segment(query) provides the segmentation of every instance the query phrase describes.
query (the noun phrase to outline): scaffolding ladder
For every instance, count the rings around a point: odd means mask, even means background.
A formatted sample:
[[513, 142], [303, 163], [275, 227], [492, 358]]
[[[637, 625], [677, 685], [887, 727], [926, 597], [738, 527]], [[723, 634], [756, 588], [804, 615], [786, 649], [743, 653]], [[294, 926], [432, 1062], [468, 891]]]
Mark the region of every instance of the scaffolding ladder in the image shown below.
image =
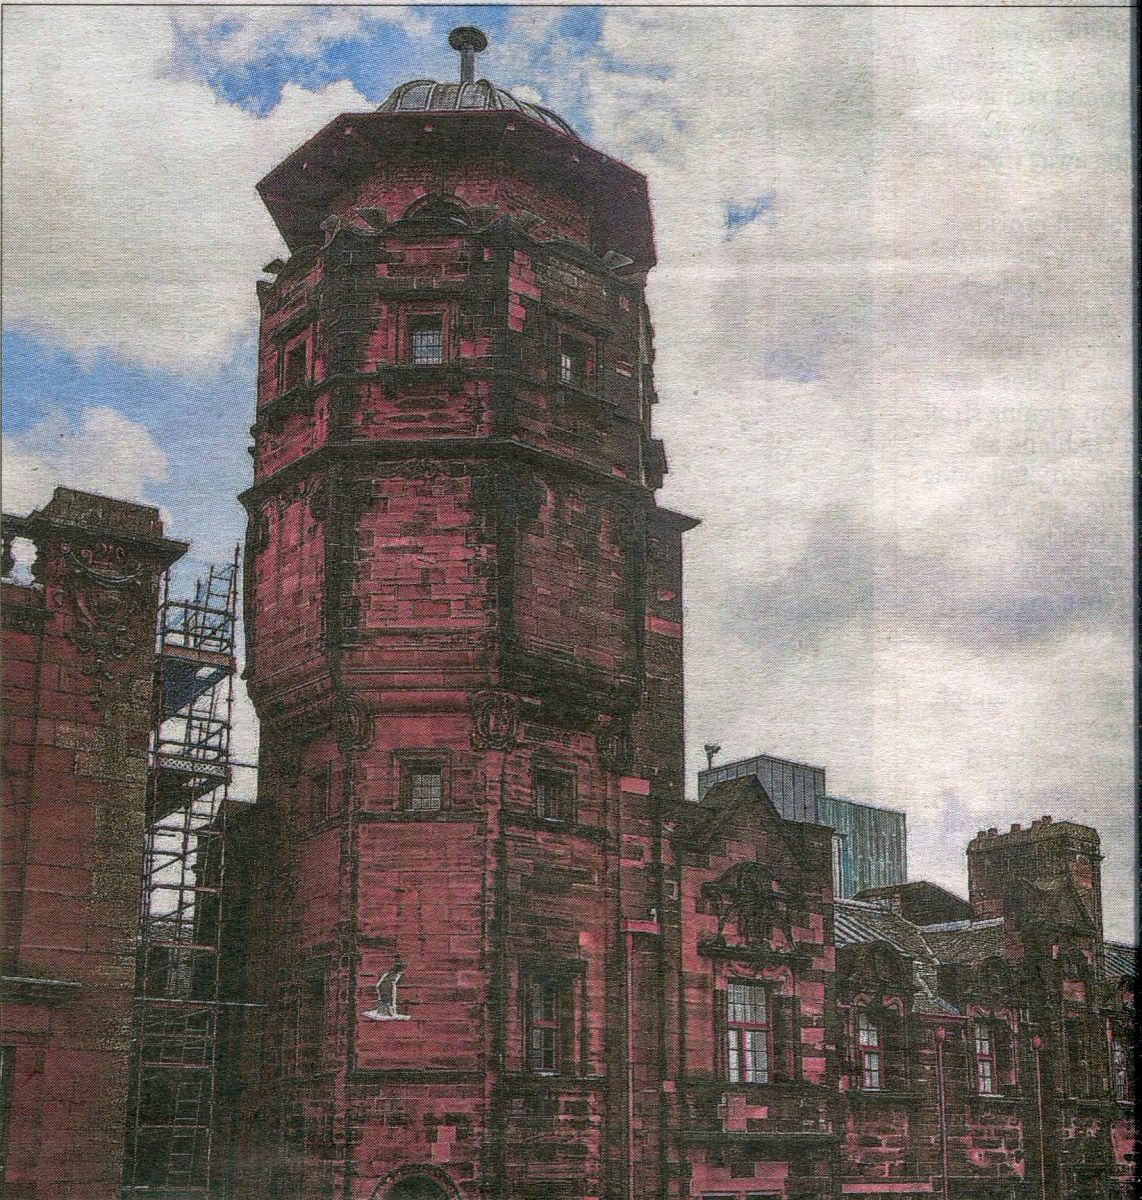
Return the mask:
[[196, 583], [193, 599], [172, 600], [169, 571], [165, 579], [159, 615], [147, 786], [147, 810], [135, 1000], [135, 1040], [124, 1170], [124, 1198], [151, 1196], [174, 1200], [201, 1200], [219, 1195], [213, 1179], [216, 1052], [219, 1015], [219, 949], [227, 801], [232, 772], [230, 740], [233, 719], [238, 582], [238, 551], [231, 562], [212, 566]]

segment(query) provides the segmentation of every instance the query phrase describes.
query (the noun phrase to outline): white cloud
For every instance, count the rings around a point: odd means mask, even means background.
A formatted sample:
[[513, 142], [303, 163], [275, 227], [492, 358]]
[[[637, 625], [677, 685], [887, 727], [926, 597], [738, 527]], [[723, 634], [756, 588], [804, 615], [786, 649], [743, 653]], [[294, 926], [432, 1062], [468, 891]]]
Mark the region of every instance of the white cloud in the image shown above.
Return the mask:
[[[649, 175], [660, 258], [648, 290], [657, 332], [658, 427], [672, 461], [664, 500], [705, 520], [687, 539], [687, 730], [690, 771], [703, 761], [702, 742], [720, 741], [723, 760], [764, 750], [825, 765], [834, 791], [907, 810], [915, 873], [963, 887], [963, 847], [978, 828], [1052, 813], [1092, 822], [1104, 832], [1107, 926], [1123, 937], [1132, 929], [1131, 492], [1129, 19], [1126, 12], [639, 10], [606, 14], [602, 46], [585, 58], [546, 43], [523, 65], [537, 16], [519, 15], [513, 70], [537, 83], [556, 110], [579, 96], [592, 115], [595, 143]], [[726, 236], [727, 207], [763, 198], [766, 215]]]
[[145, 500], [148, 485], [161, 482], [167, 475], [168, 458], [145, 429], [108, 406], [89, 406], [82, 409], [75, 423], [58, 411], [47, 416], [24, 433], [5, 439], [2, 485], [4, 509], [9, 512], [26, 513], [46, 503], [57, 484], [104, 494], [123, 500]]
[[364, 40], [385, 24], [398, 26], [411, 35], [424, 35], [432, 23], [414, 7], [378, 9], [347, 5], [332, 7], [190, 7], [174, 10], [171, 15], [175, 27], [215, 64], [230, 66], [245, 66], [274, 54], [286, 54], [292, 58], [312, 59], [320, 57], [332, 44]]
[[[596, 143], [649, 175], [660, 255], [648, 292], [657, 330], [658, 427], [672, 460], [664, 500], [705, 519], [687, 545], [687, 727], [692, 770], [711, 735], [733, 756], [764, 749], [826, 765], [833, 790], [908, 810], [915, 873], [962, 884], [962, 846], [978, 827], [1053, 813], [1089, 820], [1104, 832], [1107, 927], [1123, 937], [1133, 926], [1129, 591], [1131, 496], [1129, 12], [1122, 10], [618, 10], [606, 13], [598, 47], [558, 34], [559, 12], [522, 7], [482, 61], [490, 76], [561, 111], [585, 107]], [[292, 85], [264, 120], [219, 101], [201, 82], [173, 77], [174, 34], [161, 11], [15, 9], [6, 14], [6, 314], [79, 350], [178, 367], [215, 362], [255, 317], [252, 280], [278, 244], [252, 183], [338, 111], [367, 105], [346, 83], [314, 93]], [[216, 16], [180, 10], [181, 32], [217, 65], [241, 65], [280, 52], [315, 58], [329, 41], [364, 35], [360, 11], [243, 10]], [[825, 550], [814, 537], [826, 515], [840, 512], [857, 535]], [[766, 215], [726, 236], [726, 209], [765, 197]], [[803, 590], [777, 590], [790, 618], [778, 627], [763, 603], [787, 574]], [[1003, 620], [1014, 610], [1021, 637], [1004, 637]], [[814, 580], [832, 603], [811, 603]]]
[[175, 36], [162, 9], [89, 9], [44, 7], [6, 13], [4, 46], [5, 172], [4, 304], [6, 322], [55, 340], [82, 357], [105, 351], [125, 361], [174, 369], [191, 369], [215, 363], [231, 354], [235, 339], [258, 319], [253, 285], [262, 264], [277, 252], [281, 242], [253, 187], [260, 176], [337, 113], [368, 106], [356, 90], [344, 82], [314, 93], [290, 84], [271, 113], [261, 119], [220, 100], [201, 82], [174, 78], [168, 73]]

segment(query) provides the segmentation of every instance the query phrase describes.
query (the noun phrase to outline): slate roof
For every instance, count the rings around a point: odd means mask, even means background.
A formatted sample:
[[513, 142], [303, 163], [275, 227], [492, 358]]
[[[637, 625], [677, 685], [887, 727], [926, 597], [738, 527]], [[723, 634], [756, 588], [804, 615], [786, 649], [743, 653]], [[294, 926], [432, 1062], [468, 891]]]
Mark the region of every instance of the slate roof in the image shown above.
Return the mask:
[[899, 952], [915, 960], [934, 961], [934, 956], [919, 928], [883, 907], [870, 903], [848, 899], [840, 899], [835, 902], [834, 911], [835, 938], [837, 946], [884, 941], [896, 948]]
[[1104, 946], [1106, 971], [1109, 976], [1116, 979], [1129, 978], [1136, 978], [1137, 947], [1115, 942], [1106, 942]]
[[1004, 925], [1002, 917], [986, 920], [949, 922], [944, 924], [921, 927], [920, 931], [936, 957], [941, 963], [977, 963], [992, 956], [1002, 956], [1004, 951]]

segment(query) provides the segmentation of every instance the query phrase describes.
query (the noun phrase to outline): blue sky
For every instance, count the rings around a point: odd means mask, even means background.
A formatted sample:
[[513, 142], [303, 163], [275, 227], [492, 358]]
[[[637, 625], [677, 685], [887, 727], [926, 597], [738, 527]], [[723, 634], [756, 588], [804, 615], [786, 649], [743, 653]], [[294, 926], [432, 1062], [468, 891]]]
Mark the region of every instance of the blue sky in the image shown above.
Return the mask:
[[559, 111], [586, 139], [648, 175], [660, 258], [647, 287], [656, 327], [657, 428], [670, 457], [663, 502], [703, 518], [686, 546], [687, 757], [692, 774], [711, 740], [730, 758], [766, 751], [827, 767], [830, 791], [907, 811], [913, 872], [963, 891], [962, 847], [978, 829], [1050, 813], [1096, 824], [1104, 836], [1108, 926], [1123, 936], [1133, 927], [1131, 167], [1128, 11], [1109, 9], [220, 8], [6, 8], [4, 47], [4, 508], [27, 511], [60, 481], [158, 504], [197, 558], [227, 556], [244, 523], [235, 495], [249, 482], [259, 268], [284, 250], [254, 191], [256, 180], [338, 112], [373, 107], [408, 77], [455, 78], [448, 29], [475, 22], [490, 35], [479, 73]]

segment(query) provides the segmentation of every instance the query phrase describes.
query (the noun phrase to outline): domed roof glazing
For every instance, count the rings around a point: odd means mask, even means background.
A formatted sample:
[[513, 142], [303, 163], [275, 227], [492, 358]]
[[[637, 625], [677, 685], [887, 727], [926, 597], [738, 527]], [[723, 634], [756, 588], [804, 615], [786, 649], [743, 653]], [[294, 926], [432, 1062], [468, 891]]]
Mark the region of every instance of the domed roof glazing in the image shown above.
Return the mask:
[[517, 112], [562, 134], [578, 138], [574, 129], [558, 115], [543, 106], [522, 100], [485, 79], [474, 80], [475, 53], [487, 46], [484, 35], [470, 26], [454, 30], [449, 43], [461, 52], [461, 80], [455, 83], [443, 83], [426, 79], [412, 80], [399, 85], [379, 107], [378, 112], [404, 113], [502, 111]]

